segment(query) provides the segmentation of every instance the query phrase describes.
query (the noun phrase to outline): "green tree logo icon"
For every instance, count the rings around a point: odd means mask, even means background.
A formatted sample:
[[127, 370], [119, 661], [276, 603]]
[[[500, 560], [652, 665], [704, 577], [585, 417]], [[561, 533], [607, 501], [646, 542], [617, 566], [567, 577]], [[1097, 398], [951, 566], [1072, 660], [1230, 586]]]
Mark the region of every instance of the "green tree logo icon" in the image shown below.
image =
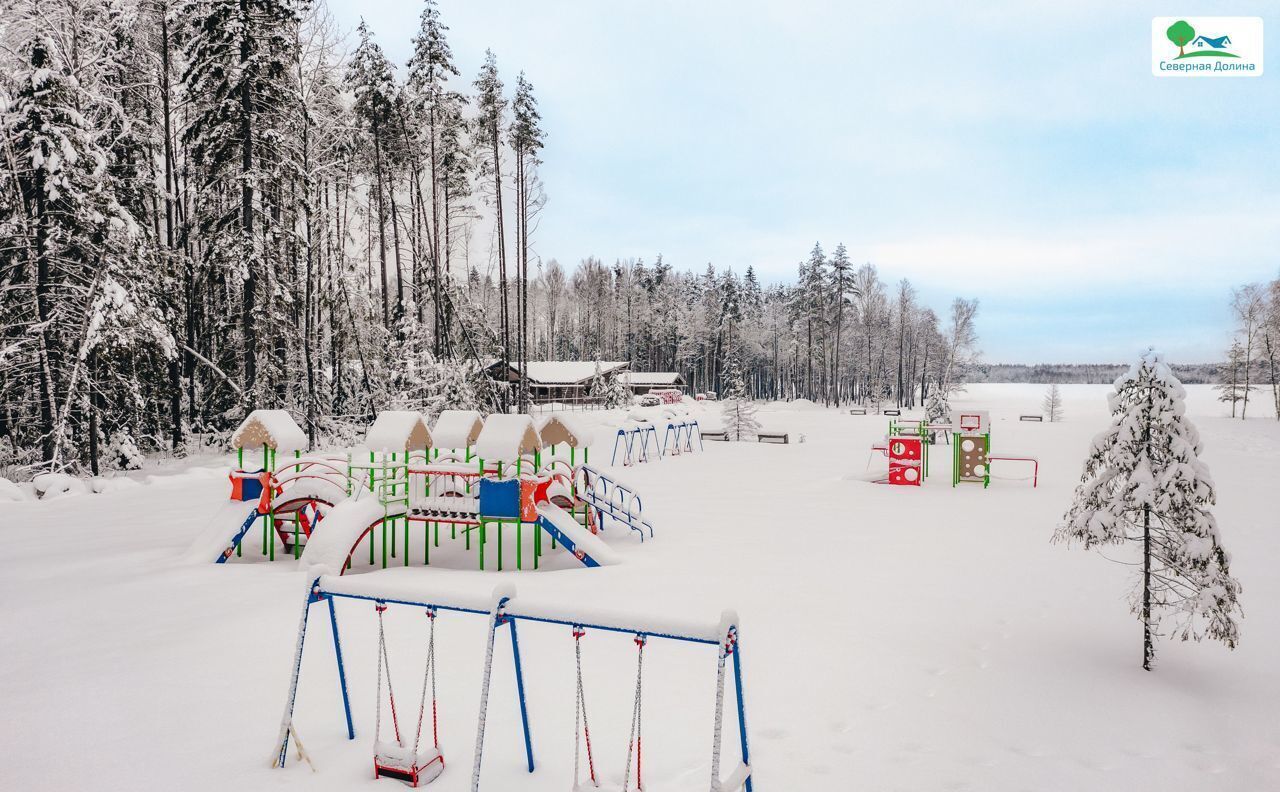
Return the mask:
[[1175, 45], [1179, 47], [1179, 58], [1185, 55], [1184, 47], [1194, 39], [1196, 34], [1194, 29], [1190, 24], [1183, 20], [1179, 20], [1169, 27], [1166, 32], [1167, 38]]

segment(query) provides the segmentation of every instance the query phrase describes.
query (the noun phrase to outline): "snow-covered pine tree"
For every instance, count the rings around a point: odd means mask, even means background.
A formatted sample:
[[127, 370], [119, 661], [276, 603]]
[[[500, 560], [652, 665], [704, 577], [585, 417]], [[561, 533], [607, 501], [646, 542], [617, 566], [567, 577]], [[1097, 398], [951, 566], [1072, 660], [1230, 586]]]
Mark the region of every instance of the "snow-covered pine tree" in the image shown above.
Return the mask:
[[930, 394], [926, 402], [926, 422], [930, 424], [946, 424], [950, 423], [951, 409], [948, 398], [941, 388], [936, 388]]
[[1174, 632], [1182, 639], [1211, 637], [1234, 649], [1238, 641], [1239, 584], [1230, 574], [1228, 553], [1222, 548], [1217, 523], [1209, 508], [1215, 503], [1215, 489], [1206, 466], [1199, 458], [1201, 447], [1198, 432], [1185, 415], [1185, 391], [1158, 352], [1149, 349], [1127, 374], [1118, 379], [1108, 401], [1113, 417], [1111, 426], [1096, 437], [1073, 503], [1055, 534], [1055, 541], [1082, 543], [1085, 549], [1109, 545], [1137, 545], [1141, 554], [1141, 570], [1130, 603], [1143, 624], [1143, 668], [1150, 671], [1155, 654], [1154, 643], [1164, 618], [1175, 620]]
[[592, 403], [600, 404], [604, 405], [607, 395], [607, 384], [603, 375], [600, 361], [596, 360], [593, 375], [588, 385], [587, 395]]
[[748, 396], [744, 377], [736, 350], [731, 349], [723, 371], [724, 392], [722, 396], [722, 406], [723, 426], [728, 438], [739, 441], [755, 439], [761, 427], [756, 415], [756, 406]]
[[1043, 402], [1043, 412], [1050, 422], [1056, 422], [1061, 419], [1063, 412], [1062, 400], [1060, 390], [1057, 384], [1051, 384], [1046, 393]]
[[[12, 93], [0, 106], [0, 131], [6, 142], [0, 174], [0, 279], [5, 296], [0, 303], [0, 325], [21, 335], [2, 354], [8, 375], [19, 375], [35, 382], [38, 421], [31, 438], [38, 438], [43, 463], [55, 469], [76, 463], [67, 453], [75, 439], [94, 463], [100, 433], [95, 425], [99, 409], [87, 397], [95, 377], [92, 367], [99, 351], [135, 345], [141, 337], [160, 342], [154, 346], [163, 354], [171, 353], [168, 336], [145, 300], [139, 299], [145, 258], [140, 251], [143, 231], [117, 198], [124, 189], [113, 174], [110, 142], [96, 126], [105, 99], [88, 91], [52, 39], [36, 31], [21, 47], [22, 65], [9, 77]], [[137, 380], [131, 380], [124, 390], [137, 396]]]
[[277, 180], [276, 166], [283, 157], [283, 114], [295, 104], [295, 92], [292, 80], [297, 43], [298, 7], [303, 0], [191, 0], [174, 11], [173, 19], [182, 21], [183, 57], [188, 66], [183, 76], [191, 121], [182, 134], [192, 162], [198, 165], [196, 177], [198, 222], [207, 263], [233, 276], [226, 280], [241, 287], [239, 361], [242, 368], [242, 395], [246, 409], [255, 407], [259, 396], [272, 399], [273, 394], [259, 393], [258, 358], [262, 353], [259, 335], [258, 281], [268, 268], [265, 228], [273, 221], [263, 195]]
[[617, 371], [612, 371], [604, 376], [604, 387], [603, 403], [608, 408], [619, 408], [629, 406], [633, 400], [632, 392], [622, 381]]

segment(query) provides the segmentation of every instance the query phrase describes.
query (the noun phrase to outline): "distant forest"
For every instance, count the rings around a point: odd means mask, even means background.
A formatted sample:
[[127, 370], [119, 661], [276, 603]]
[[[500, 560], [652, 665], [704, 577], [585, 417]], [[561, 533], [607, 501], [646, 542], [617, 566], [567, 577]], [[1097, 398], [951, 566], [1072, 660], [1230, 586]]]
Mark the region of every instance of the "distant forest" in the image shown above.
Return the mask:
[[[1066, 384], [1110, 384], [1130, 367], [1126, 364], [1024, 364], [978, 363], [973, 365], [968, 378], [973, 382], [1006, 383]], [[1195, 364], [1175, 364], [1171, 366], [1176, 376], [1185, 384], [1218, 384], [1221, 364], [1213, 363]]]

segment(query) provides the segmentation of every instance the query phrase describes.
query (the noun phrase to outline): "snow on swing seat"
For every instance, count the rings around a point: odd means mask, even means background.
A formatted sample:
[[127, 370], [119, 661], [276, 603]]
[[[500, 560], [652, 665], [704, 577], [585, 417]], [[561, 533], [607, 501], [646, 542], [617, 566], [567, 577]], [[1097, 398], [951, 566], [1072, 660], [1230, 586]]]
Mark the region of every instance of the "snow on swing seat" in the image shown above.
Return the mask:
[[414, 787], [429, 783], [437, 778], [444, 769], [444, 760], [438, 748], [432, 747], [423, 748], [416, 755], [412, 748], [403, 747], [394, 742], [381, 741], [376, 744], [374, 761], [376, 777], [394, 778]]

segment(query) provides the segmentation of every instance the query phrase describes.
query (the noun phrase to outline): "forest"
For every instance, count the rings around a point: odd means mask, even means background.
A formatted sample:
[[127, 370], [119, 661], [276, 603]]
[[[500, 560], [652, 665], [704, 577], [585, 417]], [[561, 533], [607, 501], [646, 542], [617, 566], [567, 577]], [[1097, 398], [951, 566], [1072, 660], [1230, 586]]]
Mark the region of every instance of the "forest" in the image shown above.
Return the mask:
[[407, 63], [392, 63], [367, 25], [342, 31], [321, 3], [278, 0], [9, 0], [0, 34], [0, 475], [28, 477], [39, 470], [91, 470], [136, 466], [143, 453], [185, 453], [219, 438], [252, 408], [283, 408], [297, 416], [313, 441], [341, 442], [383, 408], [527, 410], [527, 394], [495, 383], [484, 372], [489, 365], [530, 360], [626, 360], [634, 370], [682, 371], [693, 390], [719, 390], [726, 371], [740, 372], [751, 398], [944, 405], [978, 361], [977, 300], [959, 298], [939, 312], [923, 304], [911, 282], [883, 280], [873, 264], [853, 262], [843, 244], [797, 251], [793, 281], [765, 284], [750, 265], [667, 261], [656, 239], [652, 260], [538, 248], [538, 219], [554, 199], [544, 187], [542, 153], [549, 138], [532, 77], [490, 51], [476, 74], [460, 72], [436, 0], [424, 0]]

